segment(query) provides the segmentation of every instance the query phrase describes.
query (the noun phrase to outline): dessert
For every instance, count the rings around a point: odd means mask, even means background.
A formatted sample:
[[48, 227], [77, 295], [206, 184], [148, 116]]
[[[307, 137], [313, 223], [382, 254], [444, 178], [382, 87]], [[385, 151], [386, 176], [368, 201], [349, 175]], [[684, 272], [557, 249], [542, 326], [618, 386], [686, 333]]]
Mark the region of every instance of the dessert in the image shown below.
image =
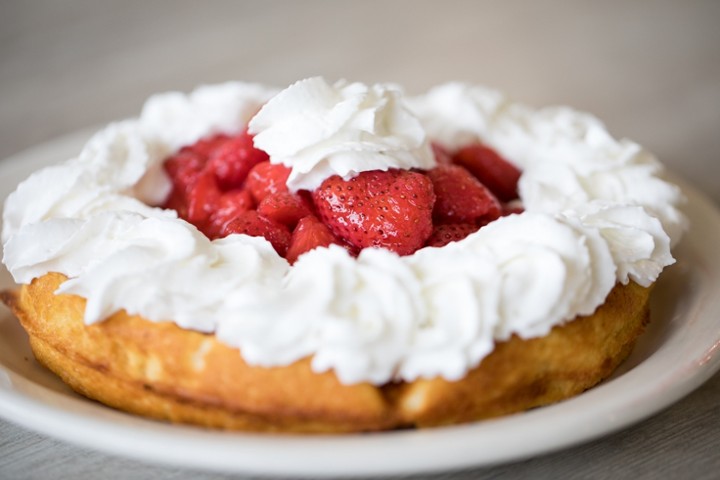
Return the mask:
[[484, 88], [452, 83], [409, 98], [395, 86], [323, 81], [312, 77], [280, 91], [257, 85], [237, 83], [203, 87], [187, 96], [175, 92], [150, 98], [138, 119], [113, 124], [97, 134], [76, 158], [33, 174], [8, 198], [3, 215], [4, 262], [22, 288], [2, 295], [23, 323], [37, 358], [79, 392], [112, 406], [151, 417], [215, 427], [264, 431], [343, 432], [454, 424], [525, 410], [576, 395], [607, 377], [628, 354], [648, 319], [648, 291], [663, 269], [674, 262], [670, 250], [684, 228], [679, 189], [661, 178], [662, 166], [635, 142], [614, 140], [596, 118], [564, 108], [533, 110]]

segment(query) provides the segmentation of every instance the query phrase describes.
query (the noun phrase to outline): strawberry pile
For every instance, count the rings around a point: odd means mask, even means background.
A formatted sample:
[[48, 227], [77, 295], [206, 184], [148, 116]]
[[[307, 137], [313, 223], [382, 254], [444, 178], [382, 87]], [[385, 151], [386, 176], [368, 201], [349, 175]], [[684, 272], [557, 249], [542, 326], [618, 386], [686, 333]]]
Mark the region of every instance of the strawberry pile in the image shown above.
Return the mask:
[[302, 254], [316, 247], [337, 244], [354, 254], [367, 247], [382, 247], [403, 255], [408, 255], [425, 246], [440, 247], [463, 238], [503, 215], [520, 211], [517, 207], [509, 207], [507, 203], [517, 199], [517, 187], [520, 171], [490, 148], [480, 144], [469, 145], [452, 154], [435, 145], [434, 150], [438, 165], [430, 171], [396, 170], [363, 172], [348, 180], [335, 176], [328, 178], [314, 191], [289, 192], [286, 183], [290, 170], [285, 166], [271, 163], [266, 153], [254, 147], [251, 134], [244, 132], [234, 136], [217, 135], [183, 148], [164, 162], [164, 169], [171, 179], [173, 188], [163, 207], [176, 210], [179, 216], [194, 225], [208, 237], [214, 239], [237, 233], [265, 237], [278, 253], [292, 263]]

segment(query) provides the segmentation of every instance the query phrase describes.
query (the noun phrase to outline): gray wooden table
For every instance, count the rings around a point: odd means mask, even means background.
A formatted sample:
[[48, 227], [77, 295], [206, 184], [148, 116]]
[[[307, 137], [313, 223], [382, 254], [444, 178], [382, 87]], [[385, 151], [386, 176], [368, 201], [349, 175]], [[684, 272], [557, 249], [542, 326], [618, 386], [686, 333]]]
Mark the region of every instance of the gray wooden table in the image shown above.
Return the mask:
[[[266, 82], [280, 86], [311, 75], [367, 81], [396, 81], [415, 94], [446, 80], [460, 79], [495, 86], [532, 105], [567, 103], [603, 117], [614, 134], [635, 139], [655, 152], [668, 167], [720, 202], [720, 1], [604, 1], [466, 1], [272, 2], [108, 1], [78, 0], [25, 2], [0, 0], [0, 159], [73, 131], [136, 114], [148, 94], [171, 89], [187, 90], [198, 84], [234, 79]], [[720, 375], [715, 375], [705, 385], [655, 417], [612, 436], [564, 451], [513, 464], [427, 477], [432, 478], [719, 478], [720, 461]], [[213, 474], [152, 465], [89, 451], [26, 430], [0, 419], [0, 479], [61, 478], [91, 479], [232, 478]]]

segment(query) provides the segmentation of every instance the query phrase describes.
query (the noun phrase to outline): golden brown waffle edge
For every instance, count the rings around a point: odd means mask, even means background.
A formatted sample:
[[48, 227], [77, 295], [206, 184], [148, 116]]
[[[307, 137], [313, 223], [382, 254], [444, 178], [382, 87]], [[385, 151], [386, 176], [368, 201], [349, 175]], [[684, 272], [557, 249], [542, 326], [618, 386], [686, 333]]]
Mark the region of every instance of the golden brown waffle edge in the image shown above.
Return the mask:
[[223, 429], [270, 432], [331, 433], [371, 431], [456, 424], [509, 414], [552, 403], [578, 394], [608, 377], [630, 352], [649, 318], [649, 290], [634, 284], [616, 286], [596, 313], [554, 328], [547, 336], [528, 340], [516, 337], [496, 345], [496, 349], [460, 381], [452, 382], [439, 378], [376, 386], [369, 384], [342, 385], [332, 372], [314, 373], [307, 358], [284, 367], [266, 368], [247, 365], [237, 351], [208, 334], [185, 330], [171, 323], [157, 323], [121, 312], [102, 322], [88, 326], [83, 323], [85, 300], [77, 296], [53, 294], [66, 277], [51, 272], [14, 292], [2, 292], [0, 298], [15, 312], [27, 332], [36, 358], [77, 392], [117, 409], [157, 419]]

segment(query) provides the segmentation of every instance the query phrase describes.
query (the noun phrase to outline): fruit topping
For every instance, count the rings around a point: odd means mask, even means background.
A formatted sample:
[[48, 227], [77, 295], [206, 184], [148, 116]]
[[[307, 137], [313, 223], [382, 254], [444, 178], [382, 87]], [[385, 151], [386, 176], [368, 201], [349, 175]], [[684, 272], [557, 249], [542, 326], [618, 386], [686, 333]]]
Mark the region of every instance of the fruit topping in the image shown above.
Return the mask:
[[473, 223], [477, 222], [486, 223], [499, 217], [501, 212], [500, 204], [493, 194], [464, 168], [456, 165], [440, 165], [426, 173], [432, 182], [436, 198], [433, 211], [433, 217], [439, 223]]
[[263, 162], [258, 164], [249, 172], [245, 187], [250, 191], [257, 202], [261, 202], [267, 195], [279, 192], [287, 192], [288, 190], [286, 183], [290, 173], [290, 169], [281, 164], [273, 164], [269, 162]]
[[192, 223], [202, 228], [215, 210], [222, 193], [217, 183], [215, 176], [210, 173], [205, 171], [198, 175], [194, 182], [190, 187], [187, 194], [187, 220]]
[[185, 148], [180, 151], [175, 155], [165, 160], [164, 167], [165, 171], [172, 180], [174, 189], [181, 197], [186, 195], [188, 191], [204, 168], [206, 161], [205, 157]]
[[220, 237], [226, 225], [241, 213], [250, 210], [254, 208], [254, 202], [250, 193], [245, 190], [232, 190], [222, 194], [217, 203], [217, 208], [210, 216], [209, 224], [203, 232], [212, 239]]
[[325, 180], [312, 195], [319, 216], [335, 235], [357, 248], [382, 247], [403, 255], [411, 254], [423, 245], [432, 232], [432, 211], [435, 198], [431, 181], [427, 176], [420, 173], [404, 170], [392, 170], [384, 171], [375, 170], [363, 172], [347, 181], [336, 175]]
[[492, 149], [484, 145], [477, 143], [462, 148], [453, 156], [453, 162], [464, 167], [492, 192], [501, 202], [508, 202], [518, 198], [517, 184], [521, 173], [519, 169], [502, 157]]
[[218, 147], [227, 142], [230, 137], [229, 136], [221, 134], [216, 135], [200, 139], [194, 144], [184, 147], [181, 151], [191, 152], [201, 157], [206, 160]]
[[340, 244], [339, 240], [334, 236], [328, 227], [312, 214], [301, 218], [293, 232], [289, 247], [287, 251], [286, 258], [290, 263], [294, 263], [300, 255], [317, 247], [325, 247], [334, 244]]
[[174, 185], [163, 207], [176, 210], [179, 216], [193, 224], [209, 238], [214, 239], [236, 233], [265, 237], [291, 264], [302, 254], [316, 247], [339, 244], [355, 255], [367, 247], [386, 248], [400, 255], [408, 255], [425, 246], [439, 247], [464, 238], [500, 216], [523, 212], [523, 206], [517, 198], [518, 170], [490, 149], [479, 144], [467, 146], [452, 154], [439, 145], [432, 145], [437, 167], [426, 171], [393, 169], [364, 171], [347, 180], [336, 175], [328, 178], [314, 191], [290, 192], [286, 184], [291, 170], [284, 165], [271, 163], [266, 153], [254, 147], [252, 135], [243, 132], [235, 136], [216, 135], [183, 148], [165, 161], [164, 168]]
[[446, 245], [451, 242], [459, 241], [478, 230], [480, 228], [478, 225], [466, 223], [458, 223], [456, 224], [440, 224], [435, 227], [430, 237], [426, 242], [426, 246], [435, 247], [441, 247]]
[[310, 201], [298, 194], [294, 194], [287, 191], [278, 191], [264, 197], [257, 207], [258, 213], [270, 219], [287, 226], [288, 228], [293, 229], [301, 218], [305, 217], [311, 214], [311, 206]]
[[253, 236], [263, 237], [270, 242], [279, 255], [285, 256], [290, 244], [291, 234], [288, 228], [281, 224], [262, 216], [252, 209], [241, 213], [226, 225], [223, 232], [223, 237], [235, 233]]
[[241, 187], [251, 169], [260, 162], [267, 161], [268, 157], [266, 153], [253, 147], [252, 138], [249, 134], [245, 133], [228, 140], [215, 148], [209, 156], [209, 161], [206, 168], [214, 173], [220, 186], [226, 190]]

